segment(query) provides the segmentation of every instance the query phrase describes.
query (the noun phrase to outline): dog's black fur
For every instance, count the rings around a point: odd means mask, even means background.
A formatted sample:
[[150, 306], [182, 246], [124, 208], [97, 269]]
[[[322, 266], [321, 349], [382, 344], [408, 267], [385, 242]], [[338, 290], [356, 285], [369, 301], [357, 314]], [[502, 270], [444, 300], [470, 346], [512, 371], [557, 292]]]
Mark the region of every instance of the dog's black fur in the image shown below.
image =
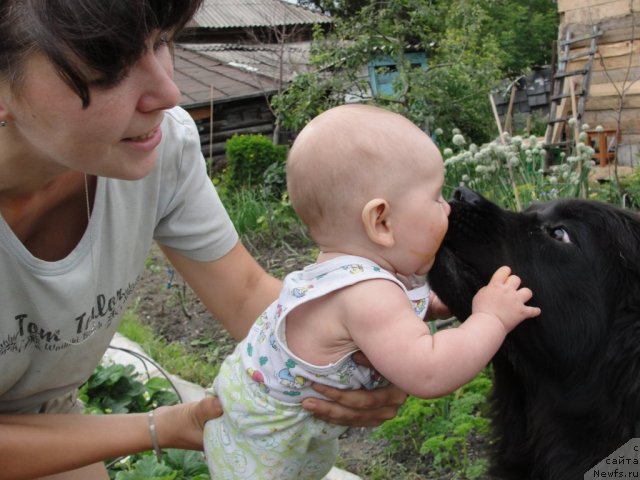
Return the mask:
[[495, 379], [491, 399], [492, 425], [496, 443], [491, 473], [505, 479], [581, 480], [585, 472], [633, 437], [640, 437], [640, 219], [634, 214], [604, 203], [578, 200], [558, 200], [532, 206], [520, 214], [504, 210], [468, 189], [457, 189], [450, 202], [449, 229], [429, 276], [432, 288], [460, 320], [470, 316], [471, 300], [476, 291], [487, 283], [498, 266], [508, 265], [534, 293], [529, 304], [541, 307], [542, 315], [526, 320], [510, 333], [493, 361]]

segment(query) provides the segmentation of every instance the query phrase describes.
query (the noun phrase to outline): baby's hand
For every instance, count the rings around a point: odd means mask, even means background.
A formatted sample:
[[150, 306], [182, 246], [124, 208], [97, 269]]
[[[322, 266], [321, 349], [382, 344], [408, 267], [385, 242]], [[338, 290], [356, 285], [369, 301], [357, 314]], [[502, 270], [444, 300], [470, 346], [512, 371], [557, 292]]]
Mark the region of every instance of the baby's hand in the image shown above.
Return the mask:
[[512, 275], [509, 267], [503, 266], [496, 271], [487, 285], [478, 291], [472, 302], [472, 313], [484, 313], [497, 316], [504, 326], [508, 333], [526, 318], [538, 316], [541, 312], [539, 308], [525, 305], [532, 297], [532, 291], [528, 288], [520, 288], [521, 280], [518, 276]]

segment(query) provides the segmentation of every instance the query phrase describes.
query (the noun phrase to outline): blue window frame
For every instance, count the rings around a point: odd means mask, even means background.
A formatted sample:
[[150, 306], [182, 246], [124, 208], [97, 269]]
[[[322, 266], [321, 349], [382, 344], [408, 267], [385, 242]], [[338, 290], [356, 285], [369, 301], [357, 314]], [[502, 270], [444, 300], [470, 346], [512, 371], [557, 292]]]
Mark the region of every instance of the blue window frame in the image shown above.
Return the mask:
[[[380, 97], [392, 97], [397, 93], [394, 89], [394, 83], [398, 76], [397, 65], [396, 61], [390, 57], [380, 57], [369, 62], [368, 67], [368, 76], [373, 96]], [[408, 52], [404, 54], [404, 58], [409, 61], [412, 67], [421, 68], [426, 69], [426, 52]]]

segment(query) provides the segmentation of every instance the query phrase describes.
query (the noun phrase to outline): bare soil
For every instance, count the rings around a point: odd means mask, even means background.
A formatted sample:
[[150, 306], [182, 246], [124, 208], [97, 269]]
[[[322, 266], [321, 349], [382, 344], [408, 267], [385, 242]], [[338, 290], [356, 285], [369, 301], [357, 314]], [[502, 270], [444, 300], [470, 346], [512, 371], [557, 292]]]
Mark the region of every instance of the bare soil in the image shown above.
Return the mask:
[[[236, 343], [206, 309], [177, 273], [173, 271], [160, 249], [154, 246], [147, 261], [147, 265], [137, 287], [136, 310], [142, 322], [152, 327], [155, 333], [172, 342], [180, 342], [191, 351], [198, 352], [210, 359], [212, 348], [221, 359], [232, 351]], [[451, 480], [463, 478], [455, 472], [433, 472], [428, 458], [416, 458], [413, 449], [393, 455], [387, 454], [385, 441], [371, 438], [372, 428], [350, 428], [340, 440], [340, 458], [338, 466], [364, 479], [433, 480]], [[300, 267], [309, 261], [311, 250], [309, 246], [285, 246], [276, 248], [263, 245], [247, 245], [250, 251], [263, 267], [277, 276]], [[478, 440], [468, 447], [482, 456], [485, 447], [484, 441]]]

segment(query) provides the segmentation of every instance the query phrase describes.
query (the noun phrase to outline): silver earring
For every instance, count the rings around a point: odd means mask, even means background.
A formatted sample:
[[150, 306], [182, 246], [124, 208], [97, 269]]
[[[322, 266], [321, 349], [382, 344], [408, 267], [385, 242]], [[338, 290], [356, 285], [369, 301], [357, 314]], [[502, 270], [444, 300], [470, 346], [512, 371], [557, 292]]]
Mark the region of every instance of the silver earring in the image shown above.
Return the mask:
[[7, 124], [7, 122], [3, 120], [0, 120], [0, 127], [5, 127]]

